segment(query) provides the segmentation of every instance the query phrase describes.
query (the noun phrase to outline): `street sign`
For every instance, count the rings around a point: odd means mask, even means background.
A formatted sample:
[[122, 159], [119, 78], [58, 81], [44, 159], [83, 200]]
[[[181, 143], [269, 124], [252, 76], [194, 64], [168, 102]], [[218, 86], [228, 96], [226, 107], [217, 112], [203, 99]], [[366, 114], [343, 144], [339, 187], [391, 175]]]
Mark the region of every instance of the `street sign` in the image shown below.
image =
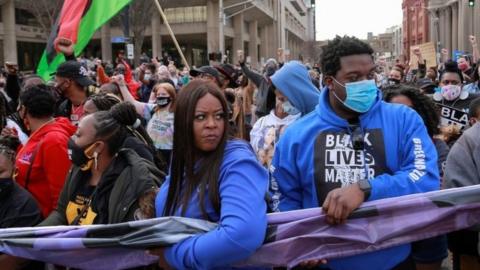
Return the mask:
[[125, 43], [125, 37], [121, 36], [115, 36], [117, 37], [112, 37], [111, 39], [111, 43]]
[[126, 45], [127, 51], [127, 59], [134, 59], [134, 45], [132, 44], [128, 44]]

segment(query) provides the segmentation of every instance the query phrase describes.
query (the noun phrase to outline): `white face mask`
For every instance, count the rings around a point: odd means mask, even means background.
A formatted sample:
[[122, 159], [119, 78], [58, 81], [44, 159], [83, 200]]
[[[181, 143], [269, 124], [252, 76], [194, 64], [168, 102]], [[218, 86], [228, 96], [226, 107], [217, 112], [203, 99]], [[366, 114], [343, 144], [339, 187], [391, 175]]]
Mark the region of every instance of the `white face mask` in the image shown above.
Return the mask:
[[152, 75], [150, 74], [145, 74], [144, 76], [144, 80], [150, 80]]
[[441, 93], [444, 99], [448, 101], [452, 101], [456, 99], [460, 96], [461, 92], [461, 86], [457, 85], [446, 85], [441, 88]]
[[284, 101], [286, 102], [283, 102], [282, 107], [283, 111], [289, 115], [295, 115], [301, 112], [288, 101]]

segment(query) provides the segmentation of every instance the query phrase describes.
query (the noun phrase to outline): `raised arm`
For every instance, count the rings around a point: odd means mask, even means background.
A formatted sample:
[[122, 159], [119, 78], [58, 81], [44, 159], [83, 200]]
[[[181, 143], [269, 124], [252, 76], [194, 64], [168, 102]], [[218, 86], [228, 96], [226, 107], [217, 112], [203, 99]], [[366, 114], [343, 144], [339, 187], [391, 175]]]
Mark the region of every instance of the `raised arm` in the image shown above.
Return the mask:
[[238, 54], [239, 64], [242, 70], [242, 71], [245, 75], [249, 79], [258, 87], [259, 87], [261, 83], [264, 79], [262, 75], [252, 71], [245, 65], [245, 59], [243, 51], [238, 51], [237, 54]]
[[472, 35], [468, 37], [470, 38], [469, 39], [472, 47], [473, 61], [475, 63], [479, 60], [480, 56], [480, 53], [477, 45], [476, 38], [476, 37]]
[[414, 48], [413, 52], [417, 59], [418, 67], [418, 71], [416, 75], [417, 79], [424, 78], [426, 74], [426, 62], [423, 56], [419, 47], [415, 47], [417, 48]]
[[112, 81], [117, 84], [123, 97], [124, 101], [130, 102], [130, 103], [134, 105], [137, 113], [143, 117], [144, 117], [144, 111], [146, 103], [140, 102], [135, 99], [131, 94], [127, 86], [123, 77], [124, 76], [112, 76]]
[[73, 42], [69, 39], [65, 38], [58, 38], [54, 41], [54, 45], [57, 52], [62, 53], [64, 54], [66, 61], [76, 61], [76, 59], [74, 53], [74, 46]]

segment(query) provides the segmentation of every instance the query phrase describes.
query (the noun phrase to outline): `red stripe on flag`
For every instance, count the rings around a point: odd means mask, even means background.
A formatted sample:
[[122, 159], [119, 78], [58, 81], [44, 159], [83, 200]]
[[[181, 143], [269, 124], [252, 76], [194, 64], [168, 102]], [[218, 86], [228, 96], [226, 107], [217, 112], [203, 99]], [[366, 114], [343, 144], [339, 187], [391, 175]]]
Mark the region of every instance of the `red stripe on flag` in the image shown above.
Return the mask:
[[79, 25], [83, 15], [86, 7], [90, 0], [65, 0], [60, 16], [59, 27], [57, 38], [66, 38], [71, 40], [75, 44], [77, 40]]

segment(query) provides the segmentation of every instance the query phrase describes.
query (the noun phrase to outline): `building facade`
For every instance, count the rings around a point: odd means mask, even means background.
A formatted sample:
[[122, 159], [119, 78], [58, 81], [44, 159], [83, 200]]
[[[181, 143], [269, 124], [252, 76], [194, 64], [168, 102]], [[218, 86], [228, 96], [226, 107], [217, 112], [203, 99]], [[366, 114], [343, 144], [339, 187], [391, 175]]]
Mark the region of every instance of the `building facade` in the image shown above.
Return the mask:
[[395, 59], [399, 58], [403, 53], [403, 49], [402, 36], [403, 35], [402, 30], [402, 28], [399, 24], [398, 26], [394, 26], [387, 29], [385, 33], [391, 33], [392, 35], [392, 57]]
[[480, 40], [480, 1], [476, 0], [474, 7], [469, 7], [468, 0], [430, 0], [428, 7], [430, 14], [431, 39], [437, 43], [437, 52], [442, 48], [447, 48], [451, 55], [455, 51], [460, 51], [471, 54], [472, 50], [469, 40], [469, 35], [474, 35]]
[[387, 33], [382, 33], [376, 36], [372, 35], [374, 34], [370, 32], [367, 34], [367, 38], [366, 42], [371, 46], [374, 51], [374, 53], [375, 57], [384, 56], [385, 56], [387, 60], [391, 60], [393, 56], [393, 33], [385, 32]]
[[428, 6], [428, 0], [403, 0], [402, 6], [403, 14], [402, 34], [403, 42], [403, 54], [409, 57], [410, 53], [410, 47], [416, 45], [428, 42], [430, 41], [430, 28]]
[[[187, 61], [196, 65], [205, 64], [208, 55], [223, 53], [230, 62], [237, 63], [237, 50], [243, 50], [248, 59], [253, 67], [259, 67], [267, 59], [276, 56], [277, 48], [281, 48], [290, 53], [290, 59], [296, 59], [309, 58], [303, 52], [304, 44], [315, 39], [314, 7], [311, 0], [211, 0], [179, 0], [177, 1], [167, 1], [164, 7], [167, 18], [186, 56]], [[169, 51], [174, 51], [172, 42], [165, 26], [158, 17], [154, 16], [150, 29], [147, 28], [147, 38], [151, 37], [152, 56], [159, 56], [167, 47]]]
[[[258, 68], [269, 58], [276, 56], [277, 48], [283, 48], [290, 55], [290, 59], [304, 59], [310, 56], [303, 55], [305, 42], [315, 39], [314, 8], [312, 0], [177, 0], [175, 1], [165, 1], [163, 6], [167, 19], [187, 61], [195, 66], [208, 64], [210, 60], [218, 61], [221, 53], [226, 56], [228, 62], [237, 63], [237, 50], [243, 50], [253, 68]], [[149, 56], [161, 58], [167, 54], [178, 60], [178, 53], [166, 27], [155, 9], [151, 24], [146, 29], [144, 48]], [[122, 28], [108, 25], [93, 37], [102, 49], [102, 59], [111, 60], [112, 51], [117, 47], [108, 46], [108, 42], [113, 38], [123, 36]]]
[[47, 33], [38, 24], [32, 23], [35, 19], [31, 14], [21, 9], [16, 8], [16, 2], [13, 0], [0, 0], [0, 6], [1, 10], [0, 15], [0, 62], [2, 63], [7, 61], [17, 63], [19, 63], [21, 69], [26, 70], [32, 70], [36, 67], [45, 47], [46, 43]]
[[[304, 48], [306, 43], [315, 39], [315, 16], [313, 0], [177, 0], [175, 1], [161, 1], [166, 16], [188, 62], [196, 66], [207, 64], [213, 55], [225, 54], [229, 62], [236, 63], [238, 50], [242, 49], [253, 67], [259, 67], [267, 59], [276, 56], [277, 48], [282, 48], [290, 54], [290, 59], [303, 59], [307, 60], [311, 57], [305, 54]], [[18, 62], [21, 68], [34, 70], [46, 44], [47, 34], [35, 21], [32, 15], [21, 9], [20, 0], [0, 0], [1, 11], [0, 28], [0, 61]], [[152, 2], [153, 15], [151, 23], [145, 30], [145, 40], [142, 50], [151, 56], [161, 58], [164, 54], [179, 55], [167, 30]], [[124, 44], [115, 42], [124, 38], [122, 27], [113, 23], [106, 25], [96, 33], [86, 49], [87, 56], [100, 57], [105, 60], [113, 60], [116, 51], [124, 48]]]

